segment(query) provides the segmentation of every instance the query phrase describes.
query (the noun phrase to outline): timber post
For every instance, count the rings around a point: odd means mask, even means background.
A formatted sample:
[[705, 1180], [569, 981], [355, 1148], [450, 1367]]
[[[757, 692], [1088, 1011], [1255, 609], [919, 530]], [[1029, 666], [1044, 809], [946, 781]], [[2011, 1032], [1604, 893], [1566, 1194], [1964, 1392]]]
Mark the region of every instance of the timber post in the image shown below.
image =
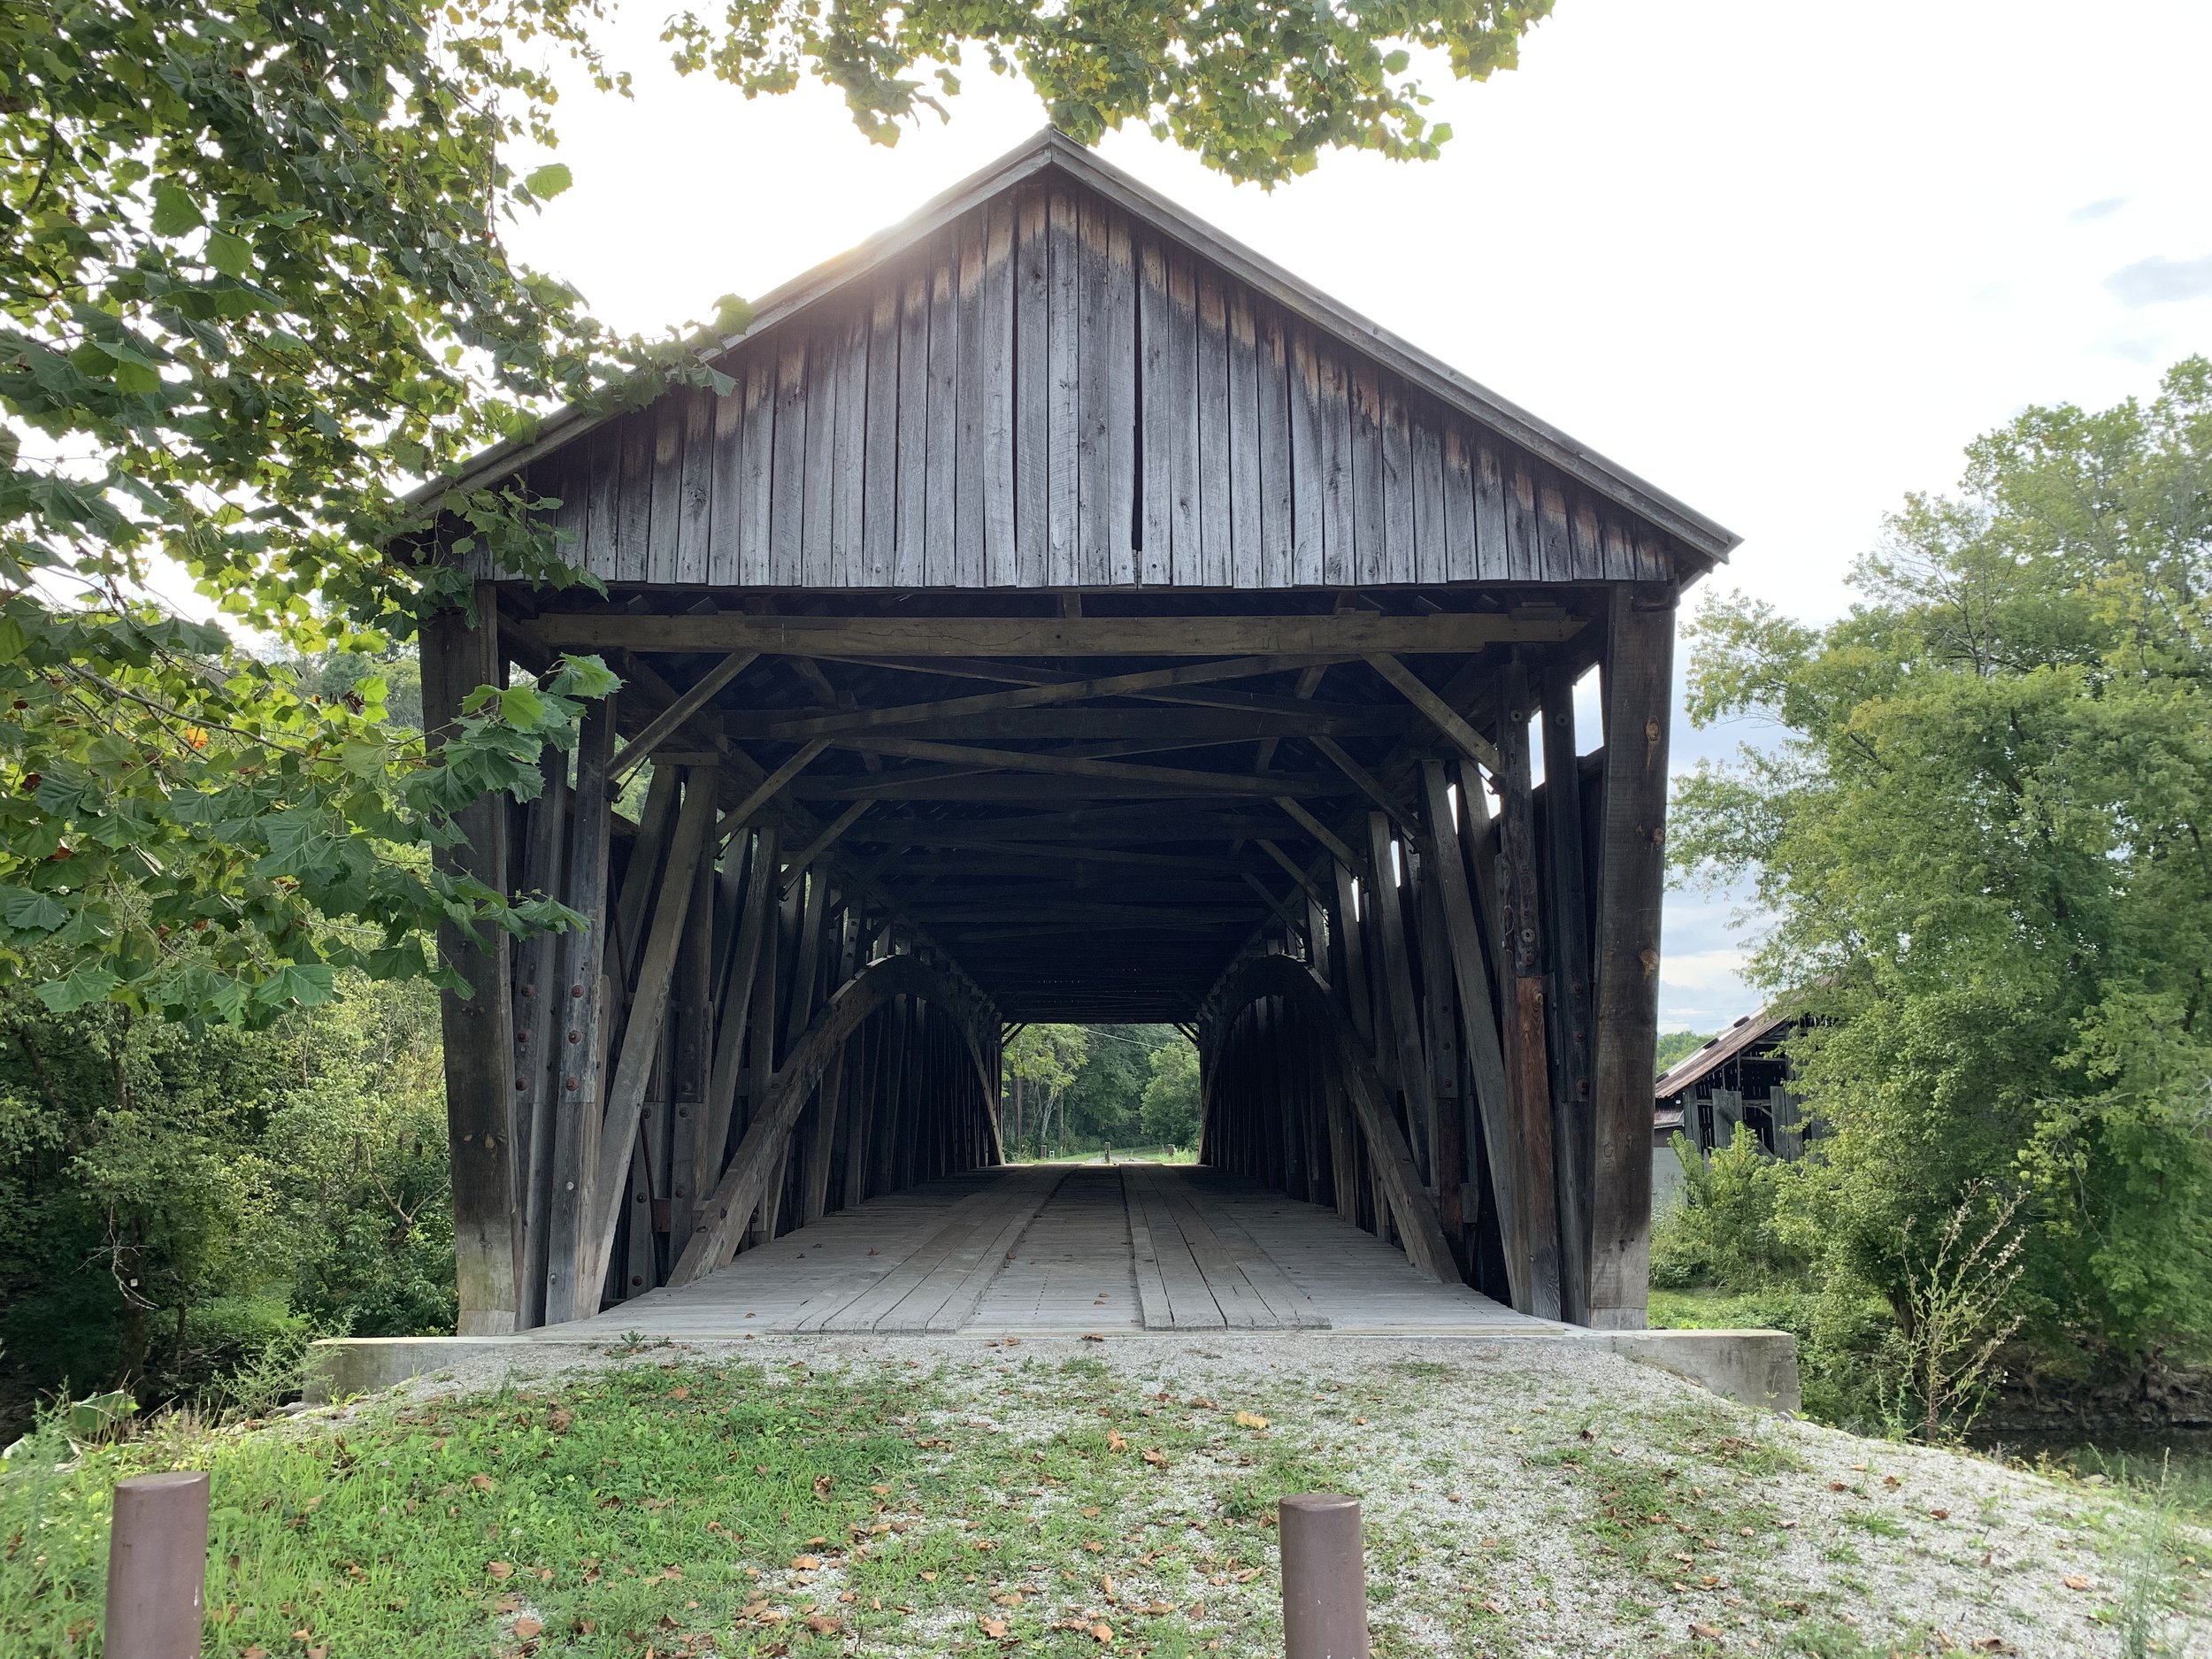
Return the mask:
[[1603, 854], [1599, 874], [1596, 1004], [1597, 1029], [1593, 1085], [1596, 1144], [1590, 1323], [1601, 1329], [1641, 1329], [1647, 1322], [1651, 1183], [1652, 1086], [1656, 1031], [1676, 593], [1670, 584], [1630, 587], [1614, 596], [1603, 672], [1606, 725]]
[[[440, 996], [453, 1199], [459, 1333], [503, 1335], [518, 1328], [517, 1178], [513, 1164], [517, 1098], [509, 1057], [515, 1050], [508, 933], [495, 926], [476, 936], [449, 920], [438, 930], [439, 959], [467, 982], [467, 994], [447, 988]], [[478, 584], [472, 613], [443, 610], [424, 621], [420, 646], [425, 722], [434, 735], [447, 732], [461, 718], [463, 702], [476, 687], [505, 680], [496, 603], [488, 584]], [[504, 898], [510, 892], [503, 802], [487, 794], [473, 800], [456, 816], [460, 841], [435, 849], [436, 868], [445, 876], [470, 880]]]

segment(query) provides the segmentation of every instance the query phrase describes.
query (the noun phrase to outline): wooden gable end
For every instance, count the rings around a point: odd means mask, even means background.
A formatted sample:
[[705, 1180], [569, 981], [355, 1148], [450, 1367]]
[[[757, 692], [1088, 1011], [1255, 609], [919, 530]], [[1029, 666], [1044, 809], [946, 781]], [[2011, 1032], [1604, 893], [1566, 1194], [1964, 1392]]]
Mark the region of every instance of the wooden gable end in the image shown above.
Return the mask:
[[1274, 588], [1492, 581], [1574, 582], [1669, 580], [1694, 570], [1665, 532], [1516, 444], [1081, 181], [1049, 167], [972, 207], [734, 346], [718, 365], [734, 384], [726, 395], [689, 388], [590, 428], [526, 465], [528, 485], [560, 503], [553, 518], [572, 558], [611, 584], [783, 588]]

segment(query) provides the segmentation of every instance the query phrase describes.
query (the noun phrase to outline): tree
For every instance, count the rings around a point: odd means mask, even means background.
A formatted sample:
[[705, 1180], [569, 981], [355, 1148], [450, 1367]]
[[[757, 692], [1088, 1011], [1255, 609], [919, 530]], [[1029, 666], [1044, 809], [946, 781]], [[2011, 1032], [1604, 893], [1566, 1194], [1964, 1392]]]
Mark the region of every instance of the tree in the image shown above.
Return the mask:
[[1187, 1041], [1171, 1041], [1153, 1050], [1150, 1059], [1150, 1075], [1142, 1094], [1142, 1124], [1147, 1139], [1178, 1148], [1194, 1145], [1200, 1128], [1200, 1077], [1197, 1049]]
[[[56, 1013], [110, 1001], [135, 1011], [250, 1023], [328, 997], [342, 968], [380, 978], [430, 972], [417, 942], [442, 920], [524, 932], [574, 919], [434, 867], [423, 849], [453, 841], [455, 810], [488, 791], [532, 795], [544, 745], [572, 746], [579, 703], [616, 683], [595, 657], [558, 664], [541, 683], [477, 690], [440, 756], [386, 718], [381, 677], [366, 674], [334, 695], [299, 672], [298, 658], [379, 656], [434, 610], [469, 601], [457, 557], [475, 550], [555, 586], [576, 580], [535, 502], [517, 488], [404, 494], [490, 442], [526, 434], [549, 404], [641, 403], [672, 378], [726, 386], [703, 360], [749, 314], [732, 300], [705, 334], [651, 342], [609, 337], [563, 282], [510, 260], [501, 228], [570, 182], [557, 162], [518, 174], [507, 158], [515, 143], [552, 144], [550, 54], [580, 59], [603, 90], [619, 88], [591, 42], [599, 0], [223, 0], [184, 8], [148, 0], [36, 0], [0, 13], [0, 983], [30, 983]], [[860, 124], [882, 139], [935, 96], [912, 72], [980, 42], [993, 68], [1025, 70], [1063, 123], [1083, 136], [1141, 118], [1240, 177], [1279, 178], [1333, 144], [1428, 156], [1447, 134], [1425, 124], [1409, 48], [1441, 49], [1462, 76], [1502, 68], [1550, 0], [1288, 12], [1250, 5], [1096, 11], [1040, 4], [818, 7], [795, 0], [738, 0], [718, 23], [683, 15], [669, 29], [678, 61], [762, 94], [814, 74], [841, 88]], [[273, 658], [168, 614], [150, 598], [149, 578], [176, 568], [227, 618], [280, 648]]]
[[2078, 1346], [2129, 1363], [2212, 1334], [2212, 866], [2204, 841], [2212, 803], [2212, 362], [2196, 357], [2170, 371], [2156, 398], [2102, 411], [2036, 407], [1972, 445], [1960, 496], [1910, 499], [1855, 579], [1863, 598], [1833, 626], [1811, 628], [1740, 600], [1709, 603], [1697, 623], [1689, 708], [1701, 723], [1755, 710], [1780, 724], [1782, 741], [1686, 779], [1678, 790], [1672, 854], [1683, 869], [1750, 884], [1774, 921], [1753, 960], [1762, 981], [1803, 995], [1814, 1023], [1792, 1046], [1810, 1110], [1832, 1129], [1781, 1199], [1782, 1223], [1824, 1269], [1874, 1287], [1911, 1335], [1911, 1244], [1949, 1226], [1979, 1230], [2018, 1192], [2027, 1195], [2017, 1294], [2049, 1353]]
[[59, 1015], [20, 990], [0, 996], [0, 1424], [16, 1422], [39, 1391], [128, 1387], [146, 1402], [219, 1394], [223, 1377], [275, 1345], [288, 1351], [322, 1330], [383, 1336], [450, 1333], [455, 1314], [454, 1265], [435, 993], [424, 982], [357, 983], [329, 1005], [289, 1013], [262, 1029], [191, 1028], [102, 1003]]
[[1051, 0], [933, 0], [895, 4], [885, 0], [823, 9], [802, 0], [730, 0], [718, 21], [685, 11], [668, 27], [681, 67], [710, 70], [751, 95], [786, 91], [805, 73], [839, 88], [861, 127], [886, 143], [895, 141], [898, 119], [957, 90], [960, 47], [974, 42], [995, 73], [1022, 72], [1045, 101], [1052, 122], [1085, 143], [1133, 119], [1236, 178], [1271, 181], [1310, 169], [1320, 150], [1356, 145], [1398, 157], [1432, 157], [1451, 132], [1420, 114], [1429, 101], [1413, 68], [1413, 52], [1442, 53], [1454, 76], [1478, 81], [1517, 65], [1519, 39], [1551, 11], [1552, 0], [1460, 0], [1460, 4], [1409, 3], [1357, 8], [1143, 3], [1110, 8], [1064, 6]]
[[[1059, 1100], [1081, 1068], [1089, 1046], [1089, 1030], [1080, 1025], [1044, 1024], [1025, 1025], [1005, 1048], [1005, 1063], [1016, 1083], [1014, 1138], [1017, 1143], [1033, 1142], [1041, 1148]], [[1033, 1103], [1024, 1100], [1025, 1093], [1042, 1095]]]

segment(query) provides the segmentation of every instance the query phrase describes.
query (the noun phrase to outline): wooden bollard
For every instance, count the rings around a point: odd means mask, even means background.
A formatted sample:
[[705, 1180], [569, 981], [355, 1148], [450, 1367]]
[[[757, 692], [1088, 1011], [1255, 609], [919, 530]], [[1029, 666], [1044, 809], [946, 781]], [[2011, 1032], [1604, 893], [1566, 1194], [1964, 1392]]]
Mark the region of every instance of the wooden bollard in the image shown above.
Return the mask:
[[1286, 1659], [1370, 1659], [1360, 1506], [1356, 1499], [1335, 1494], [1290, 1495], [1280, 1502], [1279, 1524]]
[[209, 1525], [210, 1478], [205, 1471], [177, 1471], [129, 1479], [118, 1484], [113, 1500], [104, 1645], [105, 1659], [196, 1659], [201, 1651]]

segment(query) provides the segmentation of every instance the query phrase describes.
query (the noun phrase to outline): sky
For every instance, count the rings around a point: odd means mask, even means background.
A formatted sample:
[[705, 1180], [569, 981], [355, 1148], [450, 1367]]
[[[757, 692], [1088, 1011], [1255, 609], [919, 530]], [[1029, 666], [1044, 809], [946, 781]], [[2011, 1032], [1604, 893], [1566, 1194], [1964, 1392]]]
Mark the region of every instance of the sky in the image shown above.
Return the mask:
[[[1404, 164], [1342, 154], [1273, 192], [1233, 184], [1141, 131], [1109, 135], [1100, 153], [1224, 231], [1733, 529], [1745, 541], [1703, 591], [1748, 595], [1809, 621], [1832, 619], [1850, 603], [1847, 572], [1908, 492], [1950, 488], [1966, 442], [2032, 403], [2101, 405], [2153, 391], [2164, 365], [2212, 347], [2212, 180], [2203, 117], [2212, 9], [2204, 0], [1928, 0], [1891, 4], [1726, 0], [1688, 8], [1639, 0], [1563, 0], [1525, 42], [1520, 69], [1471, 86], [1432, 72], [1433, 114], [1455, 130], [1440, 161]], [[632, 1], [611, 43], [638, 87], [629, 102], [573, 91], [557, 120], [575, 185], [511, 238], [521, 257], [575, 284], [608, 323], [648, 333], [710, 314], [722, 294], [757, 296], [885, 227], [1035, 132], [1044, 111], [1026, 86], [974, 73], [944, 126], [928, 117], [888, 150], [857, 135], [833, 95], [816, 88], [753, 104], [713, 81], [675, 77], [655, 43], [660, 9]], [[1662, 964], [1662, 1027], [1712, 1031], [1758, 1006], [1740, 972], [1750, 918], [1732, 899], [1671, 895]], [[1756, 729], [1694, 730], [1677, 718], [1675, 764], [1729, 755]]]

